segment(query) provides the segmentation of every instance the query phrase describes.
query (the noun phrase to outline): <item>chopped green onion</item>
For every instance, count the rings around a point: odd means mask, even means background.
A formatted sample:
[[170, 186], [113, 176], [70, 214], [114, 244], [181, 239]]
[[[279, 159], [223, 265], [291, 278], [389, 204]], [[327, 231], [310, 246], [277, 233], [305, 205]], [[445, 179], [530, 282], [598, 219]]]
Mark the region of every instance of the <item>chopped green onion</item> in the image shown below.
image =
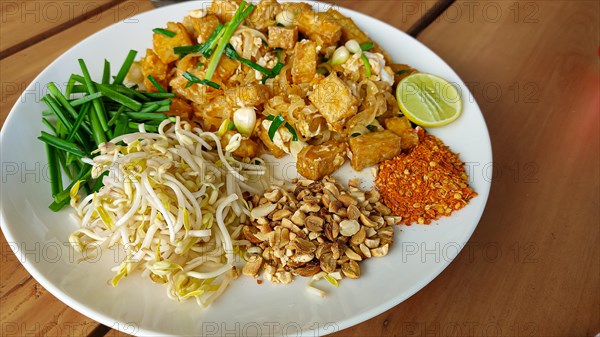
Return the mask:
[[123, 105], [122, 105], [111, 118], [108, 123], [109, 126], [111, 126], [118, 120], [125, 109], [126, 107]]
[[220, 85], [216, 83], [206, 79], [202, 79], [202, 80], [198, 78], [192, 74], [188, 72], [184, 72], [183, 75], [184, 78], [188, 79], [189, 82], [186, 84], [186, 88], [187, 88], [194, 84], [201, 84], [205, 85], [218, 89], [220, 88]]
[[370, 131], [376, 131], [377, 129], [378, 128], [374, 125], [367, 125], [366, 128]]
[[[100, 100], [93, 100], [93, 103], [96, 116], [103, 131], [106, 132], [108, 129], [108, 127], [104, 107]], [[79, 63], [82, 71], [86, 87], [89, 94], [93, 94], [97, 92], [97, 89], [93, 81], [92, 81], [86, 65], [83, 59], [79, 59]]]
[[364, 42], [366, 43], [361, 43], [360, 46], [361, 50], [365, 51], [369, 51], [370, 50], [374, 47], [374, 43], [372, 42]]
[[124, 105], [133, 110], [136, 111], [140, 110], [143, 104], [117, 91], [112, 89], [107, 85], [98, 84], [97, 86], [100, 91], [108, 98], [123, 105]]
[[[72, 141], [78, 129], [82, 124], [90, 109], [91, 109], [91, 105], [87, 104], [85, 104], [80, 111], [78, 116], [74, 123], [72, 128], [68, 135], [66, 141], [71, 142]], [[92, 133], [91, 131], [88, 133]]]
[[82, 97], [78, 99], [76, 99], [70, 102], [70, 106], [73, 107], [79, 106], [98, 98], [99, 98], [105, 95], [101, 92], [95, 92], [97, 93], [87, 95]]
[[122, 135], [126, 133], [128, 125], [128, 117], [124, 115], [120, 115], [117, 120], [116, 126], [114, 130], [113, 137], [117, 137]]
[[206, 72], [205, 79], [210, 81], [215, 72], [218, 65], [220, 59], [231, 37], [237, 28], [249, 15], [253, 10], [255, 6], [252, 4], [247, 4], [246, 1], [242, 1], [239, 6], [232, 19], [227, 23], [223, 29], [222, 36], [218, 39], [218, 43], [216, 49], [211, 57], [208, 67]]
[[230, 130], [230, 131], [235, 129], [235, 124], [232, 122], [230, 120], [227, 126], [227, 129]]
[[316, 69], [317, 73], [324, 75], [325, 75], [329, 72], [328, 71], [325, 67], [319, 67]]
[[273, 119], [268, 131], [268, 134], [271, 141], [273, 141], [275, 134], [279, 128], [279, 127], [285, 123], [285, 120], [281, 114], [280, 114], [273, 118]]
[[151, 98], [175, 98], [176, 96], [175, 94], [171, 93], [153, 93], [145, 92], [144, 95]]
[[355, 133], [351, 134], [351, 137], [356, 137], [361, 135], [361, 133]]
[[137, 51], [133, 50], [130, 50], [121, 68], [118, 73], [113, 82], [115, 84], [122, 84], [130, 68], [134, 61], [136, 54], [137, 56]]
[[57, 148], [73, 154], [79, 157], [83, 157], [87, 154], [82, 150], [75, 144], [62, 139], [58, 137], [52, 135], [42, 130], [41, 136], [37, 138], [48, 144]]
[[226, 56], [230, 58], [238, 61], [245, 65], [266, 75], [270, 75], [271, 71], [268, 69], [263, 67], [252, 61], [239, 56], [231, 44], [227, 44], [225, 48], [225, 52]]
[[164, 93], [166, 93], [166, 90], [156, 81], [152, 75], [148, 75], [148, 77], [147, 77], [149, 80], [159, 92]]
[[154, 28], [152, 31], [155, 33], [164, 35], [170, 38], [172, 38], [177, 34], [174, 32], [166, 29], [160, 28]]
[[200, 67], [204, 66], [204, 63], [200, 61], [200, 62], [197, 63], [196, 67]]
[[110, 65], [109, 61], [105, 59], [104, 62], [103, 75], [101, 83], [104, 84], [109, 84], [110, 80]]
[[106, 171], [101, 174], [101, 175], [97, 177], [93, 185], [92, 184], [91, 192], [94, 193], [99, 191], [102, 186], [103, 188], [103, 177], [108, 175], [109, 171]]
[[407, 69], [402, 69], [404, 70], [400, 70], [395, 73], [398, 75], [402, 75], [409, 72], [408, 71]]
[[60, 173], [60, 168], [56, 152], [56, 149], [48, 144], [46, 144], [46, 148], [48, 163], [49, 174], [51, 189], [52, 196], [54, 196], [61, 192], [63, 188], [62, 181], [62, 177]]
[[158, 132], [158, 127], [153, 125], [149, 125], [145, 123], [128, 122], [128, 127], [137, 131], [138, 129], [139, 131], [139, 125], [142, 124], [144, 125], [144, 129], [148, 132]]
[[45, 126], [48, 127], [49, 130], [56, 134], [56, 129], [46, 118], [42, 118], [42, 121]]
[[286, 121], [285, 126], [292, 135], [292, 140], [294, 141], [298, 141], [298, 137], [296, 132], [294, 128], [288, 123]]
[[365, 67], [366, 77], [369, 78], [371, 77], [371, 68], [370, 63], [368, 59], [364, 53], [362, 55], [361, 53], [361, 58]]

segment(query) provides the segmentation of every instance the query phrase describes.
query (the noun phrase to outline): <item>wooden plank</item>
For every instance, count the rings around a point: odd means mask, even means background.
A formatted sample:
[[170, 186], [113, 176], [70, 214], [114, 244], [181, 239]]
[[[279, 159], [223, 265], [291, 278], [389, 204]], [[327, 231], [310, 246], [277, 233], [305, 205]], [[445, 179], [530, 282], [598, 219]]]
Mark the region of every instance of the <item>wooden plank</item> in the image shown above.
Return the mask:
[[[0, 126], [3, 124], [11, 108], [28, 85], [44, 68], [76, 43], [101, 29], [135, 14], [154, 8], [149, 1], [135, 1], [131, 0], [113, 7], [59, 34], [54, 35], [31, 47], [23, 50], [0, 61], [0, 73], [2, 73], [2, 80], [0, 84]], [[39, 99], [41, 94], [39, 89], [24, 98], [28, 99]]]
[[47, 1], [35, 0], [26, 0], [24, 1], [3, 1], [0, 5], [0, 30], [1, 34], [0, 45], [0, 59], [1, 59], [57, 33], [75, 24], [89, 19], [124, 0], [100, 0], [90, 1], [78, 0], [74, 1], [70, 0]]
[[[30, 276], [10, 249], [9, 245], [3, 235], [0, 244], [2, 258], [0, 262], [0, 315], [1, 321], [0, 336], [22, 336], [26, 335], [45, 336], [85, 336], [101, 332], [101, 336], [110, 329], [97, 329], [99, 324], [70, 308], [50, 294]], [[0, 103], [0, 123], [3, 124], [10, 109], [28, 83], [51, 62], [69, 48], [84, 38], [101, 29], [125, 18], [153, 8], [150, 2], [132, 0], [113, 7], [60, 33], [0, 61], [0, 71], [2, 75], [2, 91]]]
[[[468, 245], [454, 262], [427, 287], [397, 307], [365, 323], [341, 332], [338, 336], [384, 335], [434, 336], [595, 336], [599, 331], [600, 275], [599, 188], [599, 112], [600, 72], [598, 58], [600, 10], [598, 3], [589, 1], [457, 2], [419, 36], [420, 40], [430, 47], [449, 63], [470, 87], [485, 116], [492, 140], [494, 163], [480, 163], [480, 168], [493, 166], [494, 174], [485, 170], [475, 171], [492, 179], [491, 194], [484, 216]], [[444, 258], [442, 250], [422, 253], [424, 258]]]

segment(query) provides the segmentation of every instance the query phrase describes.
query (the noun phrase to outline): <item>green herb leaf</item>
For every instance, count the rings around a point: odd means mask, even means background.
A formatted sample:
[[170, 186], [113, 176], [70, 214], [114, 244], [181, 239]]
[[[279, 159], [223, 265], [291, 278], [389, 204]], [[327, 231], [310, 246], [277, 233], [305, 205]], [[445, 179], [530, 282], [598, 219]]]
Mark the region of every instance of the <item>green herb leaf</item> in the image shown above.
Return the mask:
[[351, 137], [356, 137], [361, 135], [361, 133], [355, 133], [351, 134]]
[[407, 69], [402, 69], [404, 70], [400, 70], [395, 73], [398, 75], [402, 75], [409, 72], [408, 71]]
[[370, 131], [376, 131], [378, 128], [374, 125], [367, 125], [366, 128]]
[[170, 38], [172, 38], [177, 34], [174, 32], [166, 29], [160, 28], [156, 28], [152, 30], [155, 33], [164, 35]]

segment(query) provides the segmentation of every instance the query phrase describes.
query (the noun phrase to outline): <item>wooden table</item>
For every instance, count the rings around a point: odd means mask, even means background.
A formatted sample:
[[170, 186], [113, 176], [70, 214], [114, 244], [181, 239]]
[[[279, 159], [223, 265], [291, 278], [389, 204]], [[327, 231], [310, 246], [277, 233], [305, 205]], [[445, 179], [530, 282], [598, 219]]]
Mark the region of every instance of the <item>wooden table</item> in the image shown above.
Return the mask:
[[[600, 332], [600, 118], [600, 65], [599, 61], [600, 5], [593, 1], [541, 1], [457, 2], [415, 1], [405, 2], [393, 0], [341, 1], [335, 3], [355, 9], [411, 32], [448, 62], [469, 86], [487, 121], [494, 151], [492, 189], [485, 213], [469, 244], [444, 272], [420, 292], [396, 307], [366, 322], [335, 334], [343, 336], [593, 336]], [[1, 82], [0, 123], [4, 122], [9, 111], [29, 82], [54, 59], [77, 42], [108, 25], [152, 8], [149, 1], [26, 1], [1, 2], [0, 70]], [[52, 296], [28, 274], [11, 251], [4, 237], [0, 235], [2, 254], [0, 269], [0, 336], [118, 336], [123, 334], [81, 315]]]

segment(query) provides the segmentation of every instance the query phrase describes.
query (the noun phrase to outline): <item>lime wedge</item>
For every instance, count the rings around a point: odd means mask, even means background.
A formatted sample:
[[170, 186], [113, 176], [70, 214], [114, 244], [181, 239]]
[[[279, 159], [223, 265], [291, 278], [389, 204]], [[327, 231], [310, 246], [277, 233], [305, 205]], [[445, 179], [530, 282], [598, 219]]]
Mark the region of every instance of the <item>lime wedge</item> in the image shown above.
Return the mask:
[[426, 73], [414, 73], [401, 80], [397, 85], [396, 94], [397, 101], [400, 109], [409, 120], [418, 125], [425, 127], [437, 127], [445, 125], [457, 119], [460, 115], [462, 111], [462, 103], [461, 96], [456, 87], [444, 79], [434, 75]]

